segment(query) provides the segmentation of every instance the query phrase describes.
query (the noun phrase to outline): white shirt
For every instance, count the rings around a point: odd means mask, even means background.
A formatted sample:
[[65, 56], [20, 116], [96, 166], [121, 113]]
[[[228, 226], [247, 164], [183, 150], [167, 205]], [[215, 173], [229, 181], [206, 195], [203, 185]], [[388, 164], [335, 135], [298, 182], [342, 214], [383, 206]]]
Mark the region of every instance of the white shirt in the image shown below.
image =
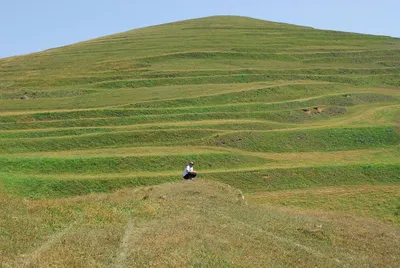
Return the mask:
[[190, 165], [187, 165], [183, 173], [183, 177], [184, 176], [190, 172], [194, 171], [193, 170], [193, 166], [192, 168]]

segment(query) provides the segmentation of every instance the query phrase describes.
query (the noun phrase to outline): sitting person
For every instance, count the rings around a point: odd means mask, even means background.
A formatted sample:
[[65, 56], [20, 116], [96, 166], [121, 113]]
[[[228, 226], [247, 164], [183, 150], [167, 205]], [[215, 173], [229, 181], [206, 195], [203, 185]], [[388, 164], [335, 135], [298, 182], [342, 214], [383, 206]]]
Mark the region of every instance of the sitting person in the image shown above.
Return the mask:
[[190, 162], [186, 167], [183, 173], [183, 178], [186, 180], [190, 180], [194, 179], [197, 175], [196, 171], [194, 171], [193, 166], [194, 166], [194, 162]]

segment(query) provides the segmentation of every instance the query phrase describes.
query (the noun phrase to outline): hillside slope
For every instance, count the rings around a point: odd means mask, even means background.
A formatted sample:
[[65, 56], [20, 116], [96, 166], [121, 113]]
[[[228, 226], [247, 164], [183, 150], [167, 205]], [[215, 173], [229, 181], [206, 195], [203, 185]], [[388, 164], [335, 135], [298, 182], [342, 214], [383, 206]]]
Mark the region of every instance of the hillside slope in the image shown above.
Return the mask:
[[[400, 40], [388, 37], [364, 35], [320, 30], [241, 17], [211, 17], [145, 28], [100, 38], [72, 45], [23, 56], [0, 59], [0, 92], [3, 99], [0, 104], [2, 110], [16, 109], [8, 101], [20, 96], [26, 91], [31, 98], [45, 98], [76, 97], [80, 102], [88, 101], [95, 96], [85, 96], [96, 93], [96, 97], [105, 97], [108, 91], [114, 99], [117, 92], [134, 101], [170, 97], [181, 97], [182, 91], [170, 92], [166, 95], [153, 88], [136, 100], [134, 96], [115, 89], [180, 85], [224, 84], [282, 80], [291, 81], [304, 79], [313, 81], [342, 82], [367, 85], [398, 84], [400, 51]], [[41, 102], [34, 109], [46, 109], [45, 104]], [[112, 99], [112, 104], [122, 102]], [[85, 107], [90, 103], [84, 103], [81, 108]], [[107, 103], [96, 103], [99, 106]]]
[[[139, 29], [29, 55], [0, 59], [0, 187], [2, 214], [0, 241], [3, 267], [77, 266], [86, 267], [162, 266], [225, 267], [327, 267], [399, 266], [400, 182], [400, 40], [395, 38], [329, 31], [240, 17], [219, 16], [185, 21]], [[181, 182], [181, 173], [188, 160], [194, 160], [200, 177], [197, 182]]]

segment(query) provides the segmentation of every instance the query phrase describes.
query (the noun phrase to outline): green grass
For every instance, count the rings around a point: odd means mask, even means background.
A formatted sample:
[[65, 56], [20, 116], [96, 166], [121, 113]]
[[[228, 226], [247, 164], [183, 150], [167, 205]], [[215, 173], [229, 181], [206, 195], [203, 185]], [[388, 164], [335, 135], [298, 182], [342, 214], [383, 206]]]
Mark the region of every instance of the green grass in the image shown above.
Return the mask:
[[[257, 88], [261, 88], [272, 84], [270, 83], [252, 83], [247, 85], [237, 84], [226, 84], [216, 85], [212, 87], [208, 85], [178, 86], [173, 86], [157, 88], [148, 88], [145, 90], [120, 89], [108, 90], [96, 90], [96, 94], [79, 94], [86, 89], [80, 87], [76, 89], [77, 94], [73, 97], [61, 98], [34, 98], [35, 90], [6, 89], [6, 91], [18, 92], [18, 98], [5, 100], [0, 100], [0, 111], [21, 111], [40, 110], [45, 111], [66, 109], [70, 111], [71, 107], [84, 109], [91, 108], [95, 108], [118, 105], [126, 105], [133, 102], [140, 101], [159, 100], [169, 98], [181, 98], [184, 91], [187, 97], [193, 96], [212, 95], [223, 93], [234, 92], [245, 90], [251, 90]], [[19, 99], [26, 91], [30, 97], [29, 101], [23, 101]], [[278, 83], [274, 83], [275, 85], [284, 84], [283, 81]], [[49, 90], [55, 90], [54, 88]]]
[[100, 193], [111, 192], [123, 188], [132, 187], [147, 186], [182, 180], [177, 176], [147, 177], [143, 177], [133, 176], [129, 178], [101, 179], [97, 178], [93, 179], [73, 179], [65, 180], [38, 178], [31, 175], [15, 175], [4, 173], [0, 173], [5, 193], [22, 197], [36, 199], [57, 198], [70, 197], [95, 193]]
[[400, 144], [400, 135], [398, 129], [394, 127], [364, 127], [362, 128], [327, 128], [303, 130], [272, 132], [237, 132], [217, 135], [207, 140], [201, 142], [202, 145], [225, 147], [237, 148], [242, 150], [258, 152], [300, 152], [323, 151], [334, 151], [382, 147]]
[[93, 127], [116, 126], [128, 126], [153, 123], [153, 124], [162, 123], [184, 122], [188, 122], [210, 120], [241, 120], [245, 119], [250, 120], [264, 120], [285, 123], [300, 123], [306, 121], [324, 119], [328, 119], [335, 116], [341, 116], [347, 111], [346, 108], [340, 107], [325, 107], [323, 113], [313, 113], [315, 116], [310, 116], [302, 111], [301, 109], [276, 111], [277, 112], [267, 111], [237, 112], [204, 112], [181, 114], [144, 115], [124, 117], [94, 118], [87, 118], [75, 120], [65, 120], [22, 122], [17, 124], [13, 123], [8, 123], [0, 124], [0, 130], [36, 129], [49, 128]]
[[45, 138], [17, 139], [6, 139], [2, 141], [3, 146], [0, 150], [1, 153], [34, 152], [76, 150], [112, 147], [126, 147], [172, 145], [181, 145], [194, 146], [198, 145], [224, 147], [238, 148], [243, 150], [260, 152], [297, 152], [320, 151], [332, 151], [384, 147], [400, 144], [400, 138], [399, 131], [394, 127], [364, 127], [360, 128], [325, 128], [305, 130], [262, 131], [252, 132], [235, 131], [222, 134], [212, 130], [190, 130], [186, 129], [178, 130], [165, 130], [153, 131], [149, 130], [137, 131], [126, 131], [111, 133], [88, 134], [84, 135]]
[[157, 101], [148, 102], [131, 105], [131, 107], [146, 108], [161, 108], [193, 106], [204, 106], [237, 103], [262, 102], [269, 102], [289, 100], [300, 98], [317, 96], [337, 91], [344, 90], [343, 86], [319, 84], [295, 84], [291, 85], [276, 87], [271, 87], [255, 89], [250, 91], [246, 91], [222, 94], [215, 96], [208, 96], [197, 98], [187, 98], [183, 100]]
[[0, 153], [32, 152], [39, 151], [54, 151], [79, 150], [93, 148], [118, 147], [129, 146], [151, 146], [173, 144], [177, 144], [203, 138], [215, 134], [215, 131], [201, 130], [194, 131], [186, 130], [163, 130], [159, 131], [146, 131], [110, 133], [104, 133], [100, 134], [65, 137], [55, 137], [44, 139], [26, 139], [22, 140], [16, 139], [8, 139], [2, 142], [3, 146], [0, 150]]
[[325, 211], [338, 211], [365, 217], [371, 217], [399, 225], [400, 223], [400, 192], [398, 186], [361, 186], [342, 187], [336, 188], [332, 187], [326, 188], [321, 188], [317, 190], [306, 190], [281, 192], [270, 195], [266, 194], [253, 197], [256, 202], [280, 205], [288, 207], [295, 207], [311, 209], [319, 209]]
[[[229, 172], [229, 170], [218, 170], [212, 171], [208, 165], [207, 169], [212, 172], [200, 176], [202, 177], [226, 183], [247, 193], [302, 189], [312, 189], [318, 187], [352, 185], [397, 185], [400, 181], [399, 173], [400, 169], [399, 164], [377, 164], [373, 165], [362, 164], [358, 165], [330, 166], [303, 168], [265, 169], [254, 168], [254, 170]], [[125, 187], [156, 184], [171, 181], [181, 181], [180, 175], [163, 174], [159, 172], [153, 175], [150, 173], [145, 176], [133, 175], [126, 177], [121, 177], [107, 178], [107, 172], [113, 168], [105, 167], [99, 171], [96, 178], [80, 178], [77, 174], [75, 180], [73, 177], [63, 178], [54, 174], [54, 170], [45, 166], [36, 172], [52, 173], [50, 177], [43, 174], [23, 174], [2, 172], [1, 176], [6, 192], [31, 198], [49, 198], [82, 195], [94, 192], [106, 192]], [[129, 171], [129, 168], [114, 168], [115, 171]], [[253, 164], [262, 164], [262, 160], [257, 159]], [[246, 167], [252, 167], [247, 162]], [[227, 164], [236, 162], [231, 160]], [[58, 164], [62, 171], [63, 166]], [[89, 171], [83, 169], [83, 173]], [[69, 167], [64, 167], [67, 171]], [[335, 175], [342, 174], [342, 176]]]
[[[298, 109], [308, 107], [326, 105], [339, 106], [346, 107], [371, 103], [388, 103], [393, 102], [398, 103], [399, 99], [393, 97], [388, 95], [378, 94], [358, 93], [352, 94], [348, 94], [332, 95], [302, 100], [273, 103], [263, 103], [262, 99], [258, 99], [253, 103], [241, 103], [229, 104], [228, 99], [232, 94], [226, 98], [227, 103], [218, 105], [208, 104], [211, 106], [200, 106], [200, 104], [195, 105], [191, 104], [191, 100], [183, 99], [168, 103], [168, 102], [162, 104], [176, 107], [179, 103], [190, 107], [168, 108], [150, 108], [142, 109], [138, 108], [124, 109], [102, 109], [61, 112], [35, 113], [27, 115], [22, 115], [4, 116], [0, 117], [1, 123], [11, 123], [31, 121], [64, 120], [72, 119], [118, 117], [124, 117], [144, 115], [179, 114], [220, 112], [252, 112], [256, 111]], [[219, 97], [214, 95], [214, 100]], [[194, 101], [200, 101], [198, 98]]]
[[4, 132], [0, 133], [0, 138], [12, 138], [16, 139], [31, 138], [56, 137], [69, 136], [86, 134], [102, 132], [112, 132], [113, 130], [114, 129], [100, 128], [83, 128], [79, 129], [66, 129], [62, 130], [44, 131], [42, 130], [38, 131], [34, 131], [12, 132]]
[[[398, 210], [398, 189], [400, 181], [400, 112], [400, 39], [396, 38], [330, 31], [234, 16], [217, 16], [143, 28], [28, 55], [0, 59], [0, 196], [1, 214], [0, 247], [3, 267], [130, 267], [371, 267], [399, 267]], [[183, 182], [180, 176], [188, 160], [195, 160], [199, 177], [196, 181]]]
[[245, 192], [264, 192], [294, 189], [301, 189], [330, 186], [355, 185], [398, 185], [400, 181], [400, 166], [397, 164], [363, 164], [365, 165], [326, 166], [320, 167], [281, 169], [263, 170], [259, 170], [243, 172], [237, 172], [216, 174], [208, 177], [231, 185], [236, 188], [242, 189]]
[[233, 167], [256, 167], [266, 163], [265, 159], [249, 156], [229, 154], [199, 154], [195, 152], [189, 155], [145, 156], [106, 157], [97, 157], [83, 158], [79, 157], [67, 158], [30, 158], [26, 157], [22, 158], [0, 158], [0, 172], [17, 173], [42, 174], [60, 174], [64, 173], [77, 174], [99, 174], [103, 173], [140, 172], [145, 171], [157, 173], [164, 171], [176, 171], [176, 167], [192, 160], [200, 163], [195, 167], [202, 170], [227, 169]]

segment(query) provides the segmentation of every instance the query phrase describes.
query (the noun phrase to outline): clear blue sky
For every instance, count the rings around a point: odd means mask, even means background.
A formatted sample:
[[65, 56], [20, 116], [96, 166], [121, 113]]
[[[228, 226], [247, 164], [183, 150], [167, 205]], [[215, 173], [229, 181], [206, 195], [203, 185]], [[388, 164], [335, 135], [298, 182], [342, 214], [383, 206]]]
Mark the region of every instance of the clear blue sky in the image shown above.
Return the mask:
[[9, 56], [29, 53], [65, 45], [106, 35], [142, 27], [186, 19], [217, 15], [239, 15], [324, 29], [329, 29], [353, 32], [385, 35], [400, 37], [400, 0], [231, 0], [116, 0], [0, 0], [0, 58]]

